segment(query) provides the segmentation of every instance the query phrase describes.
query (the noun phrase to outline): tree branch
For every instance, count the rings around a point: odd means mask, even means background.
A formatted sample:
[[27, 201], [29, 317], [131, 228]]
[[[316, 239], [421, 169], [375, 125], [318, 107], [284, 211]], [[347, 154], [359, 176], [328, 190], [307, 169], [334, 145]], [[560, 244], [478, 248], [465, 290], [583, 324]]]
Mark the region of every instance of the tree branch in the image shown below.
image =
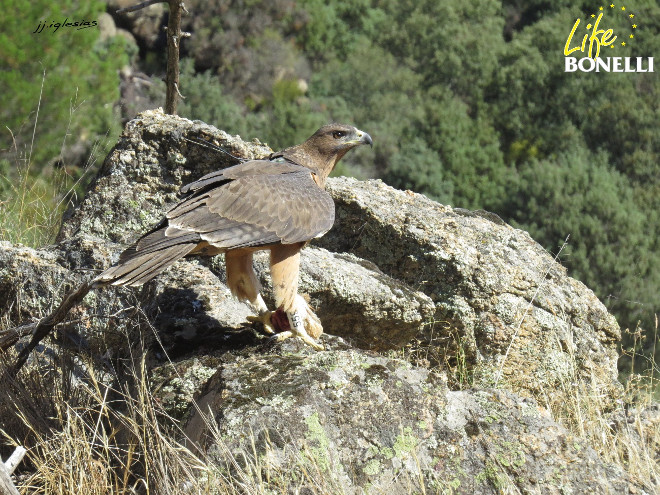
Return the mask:
[[65, 319], [69, 311], [73, 306], [81, 301], [93, 286], [88, 282], [84, 282], [79, 288], [67, 294], [62, 302], [55, 311], [35, 324], [24, 325], [21, 329], [35, 325], [32, 334], [32, 338], [28, 345], [20, 352], [14, 365], [8, 372], [15, 376], [25, 363], [30, 353], [40, 342], [44, 338], [54, 329], [54, 327]]
[[179, 53], [180, 41], [182, 37], [181, 28], [181, 22], [182, 10], [184, 10], [183, 2], [180, 0], [169, 0], [169, 17], [167, 31], [167, 75], [166, 80], [167, 88], [165, 112], [169, 114], [176, 115], [179, 92], [178, 88], [179, 84]]
[[136, 11], [157, 3], [167, 3], [167, 0], [149, 0], [133, 6], [123, 8], [116, 11], [117, 14], [121, 14]]

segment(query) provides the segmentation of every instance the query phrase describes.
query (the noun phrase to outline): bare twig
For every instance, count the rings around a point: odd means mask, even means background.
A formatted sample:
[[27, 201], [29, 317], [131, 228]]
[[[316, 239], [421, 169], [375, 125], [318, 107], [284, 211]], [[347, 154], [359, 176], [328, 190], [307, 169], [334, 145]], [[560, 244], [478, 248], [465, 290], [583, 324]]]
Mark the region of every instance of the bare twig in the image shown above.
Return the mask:
[[175, 88], [177, 93], [180, 98], [185, 99], [185, 96], [184, 96], [179, 92], [178, 85], [175, 85]]
[[117, 15], [118, 14], [126, 13], [136, 11], [157, 3], [167, 3], [167, 0], [149, 0], [133, 6], [123, 8], [116, 11]]
[[12, 474], [18, 465], [22, 460], [26, 453], [26, 449], [20, 446], [18, 446], [4, 464], [6, 470], [7, 470], [8, 474]]
[[39, 343], [44, 338], [53, 330], [56, 325], [65, 319], [69, 311], [73, 306], [81, 301], [93, 286], [90, 282], [85, 282], [76, 290], [68, 293], [62, 302], [55, 311], [38, 322], [32, 332], [32, 338], [28, 345], [19, 353], [15, 365], [9, 370], [9, 374], [16, 375], [25, 363], [30, 353]]

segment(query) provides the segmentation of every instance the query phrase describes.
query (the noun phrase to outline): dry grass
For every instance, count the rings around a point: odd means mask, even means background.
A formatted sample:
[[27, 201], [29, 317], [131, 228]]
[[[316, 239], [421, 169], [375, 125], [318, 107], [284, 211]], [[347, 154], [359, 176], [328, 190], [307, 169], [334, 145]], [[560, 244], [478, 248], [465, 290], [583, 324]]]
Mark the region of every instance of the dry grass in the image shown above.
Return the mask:
[[[324, 462], [319, 462], [318, 449], [310, 446], [296, 452], [297, 460], [294, 477], [289, 465], [284, 469], [270, 459], [268, 444], [258, 455], [254, 437], [251, 447], [239, 452], [229, 450], [219, 435], [217, 427], [207, 418], [206, 426], [213, 436], [219, 455], [209, 456], [186, 447], [186, 438], [177, 421], [166, 413], [152, 392], [145, 357], [149, 354], [141, 341], [134, 348], [124, 373], [109, 373], [103, 364], [68, 358], [54, 362], [42, 355], [39, 363], [34, 360], [27, 365], [16, 380], [5, 377], [0, 387], [0, 437], [4, 437], [1, 443], [8, 446], [22, 445], [28, 450], [17, 476], [19, 491], [28, 494], [215, 494], [222, 495], [245, 494], [265, 495], [298, 493], [341, 494], [342, 489], [333, 469]], [[4, 364], [16, 356], [0, 356], [0, 373], [4, 373]]]
[[[587, 440], [605, 462], [618, 465], [634, 479], [648, 488], [649, 492], [654, 493], [660, 489], [660, 425], [650, 417], [654, 403], [657, 404], [657, 395], [660, 385], [658, 378], [660, 371], [654, 358], [635, 353], [631, 356], [633, 365], [632, 372], [628, 375], [621, 397], [617, 399], [613, 408], [611, 397], [600, 394], [584, 383], [576, 379], [568, 380], [561, 385], [561, 390], [548, 391], [545, 397], [538, 397], [540, 404], [550, 410], [557, 422], [564, 425], [575, 434]], [[656, 315], [655, 328], [651, 334], [655, 346], [658, 336], [658, 320]], [[645, 333], [637, 328], [635, 339], [643, 337]], [[637, 361], [640, 372], [636, 372], [635, 361]], [[635, 341], [633, 349], [638, 347]]]
[[[207, 467], [188, 450], [175, 441], [176, 423], [164, 414], [149, 390], [143, 358], [133, 370], [133, 378], [120, 385], [90, 364], [86, 362], [84, 379], [73, 377], [81, 371], [73, 362], [63, 363], [62, 372], [46, 371], [51, 365], [39, 366], [32, 364], [13, 384], [4, 384], [2, 402], [9, 407], [3, 410], [4, 438], [11, 443], [24, 443], [28, 449], [26, 470], [21, 477], [19, 486], [26, 493], [63, 494], [185, 493], [180, 489], [190, 480], [195, 489], [192, 493], [212, 493], [200, 490], [200, 473]], [[162, 419], [170, 427], [161, 426]]]
[[[168, 416], [153, 393], [145, 358], [148, 354], [143, 342], [138, 342], [127, 357], [124, 372], [109, 373], [107, 365], [68, 358], [54, 363], [43, 357], [40, 363], [32, 362], [15, 381], [0, 384], [0, 422], [5, 445], [21, 444], [29, 449], [17, 482], [22, 493], [39, 494], [238, 494], [341, 493], [341, 485], [335, 471], [319, 460], [318, 448], [308, 447], [299, 452], [295, 475], [269, 460], [268, 449], [259, 455], [254, 443], [241, 452], [229, 451], [218, 435], [215, 425], [207, 423], [209, 430], [217, 433], [213, 443], [219, 448], [219, 455], [211, 456], [191, 451], [185, 444], [185, 436], [176, 420]], [[612, 411], [612, 399], [597, 394], [575, 381], [536, 400], [553, 413], [554, 418], [578, 436], [587, 440], [606, 462], [617, 464], [652, 493], [660, 486], [658, 455], [660, 451], [660, 430], [644, 420], [644, 407], [652, 403], [654, 382], [634, 374], [627, 384], [625, 394]]]

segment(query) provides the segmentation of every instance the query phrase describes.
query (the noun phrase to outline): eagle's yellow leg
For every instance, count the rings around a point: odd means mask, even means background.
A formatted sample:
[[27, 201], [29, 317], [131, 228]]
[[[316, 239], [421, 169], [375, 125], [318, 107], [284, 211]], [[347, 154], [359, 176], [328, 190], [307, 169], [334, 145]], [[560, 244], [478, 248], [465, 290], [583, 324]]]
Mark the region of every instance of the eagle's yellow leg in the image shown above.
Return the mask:
[[305, 343], [318, 350], [322, 350], [323, 346], [315, 341], [322, 333], [323, 329], [320, 321], [303, 298], [297, 294], [300, 259], [300, 250], [305, 243], [299, 243], [288, 245], [277, 245], [272, 247], [270, 256], [271, 266], [271, 274], [276, 305], [286, 314], [290, 325], [290, 329], [275, 336], [278, 341], [294, 336], [300, 337]]
[[227, 283], [233, 295], [241, 301], [246, 301], [250, 303], [259, 316], [252, 317], [248, 316], [248, 321], [259, 321], [263, 323], [264, 330], [268, 333], [273, 334], [275, 330], [271, 322], [271, 311], [269, 311], [260, 293], [261, 287], [253, 268], [253, 254], [251, 250], [243, 249], [229, 251], [225, 253], [225, 259], [227, 279]]

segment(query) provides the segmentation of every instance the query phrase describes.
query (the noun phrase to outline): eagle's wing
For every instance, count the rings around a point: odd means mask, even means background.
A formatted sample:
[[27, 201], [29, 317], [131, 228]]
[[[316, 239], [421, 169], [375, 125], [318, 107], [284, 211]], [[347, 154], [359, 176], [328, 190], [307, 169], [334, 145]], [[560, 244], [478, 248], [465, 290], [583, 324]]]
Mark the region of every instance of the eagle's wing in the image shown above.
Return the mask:
[[150, 279], [178, 259], [190, 253], [201, 243], [205, 242], [221, 250], [262, 246], [279, 243], [292, 244], [307, 241], [322, 235], [330, 229], [334, 222], [334, 204], [330, 195], [316, 184], [309, 169], [288, 162], [258, 161], [247, 162], [210, 174], [182, 188], [189, 195], [168, 212], [165, 219], [121, 254], [118, 264], [99, 275], [95, 280], [98, 284], [139, 285]]
[[268, 160], [253, 160], [216, 171], [210, 173], [193, 182], [181, 187], [180, 192], [184, 194], [194, 193], [202, 189], [210, 187], [216, 187], [227, 181], [243, 177], [259, 175], [277, 175], [305, 171], [309, 172], [309, 170], [297, 164], [281, 160], [272, 161]]
[[215, 176], [207, 176], [188, 186], [183, 192], [196, 191], [167, 213], [168, 226], [165, 232], [166, 236], [186, 235], [182, 233], [197, 233], [201, 239], [218, 248], [227, 249], [276, 243], [291, 244], [310, 240], [327, 232], [334, 224], [334, 204], [329, 194], [315, 183], [310, 170], [297, 165], [264, 161], [261, 170], [257, 171], [252, 169], [257, 162], [248, 162], [226, 170]]

